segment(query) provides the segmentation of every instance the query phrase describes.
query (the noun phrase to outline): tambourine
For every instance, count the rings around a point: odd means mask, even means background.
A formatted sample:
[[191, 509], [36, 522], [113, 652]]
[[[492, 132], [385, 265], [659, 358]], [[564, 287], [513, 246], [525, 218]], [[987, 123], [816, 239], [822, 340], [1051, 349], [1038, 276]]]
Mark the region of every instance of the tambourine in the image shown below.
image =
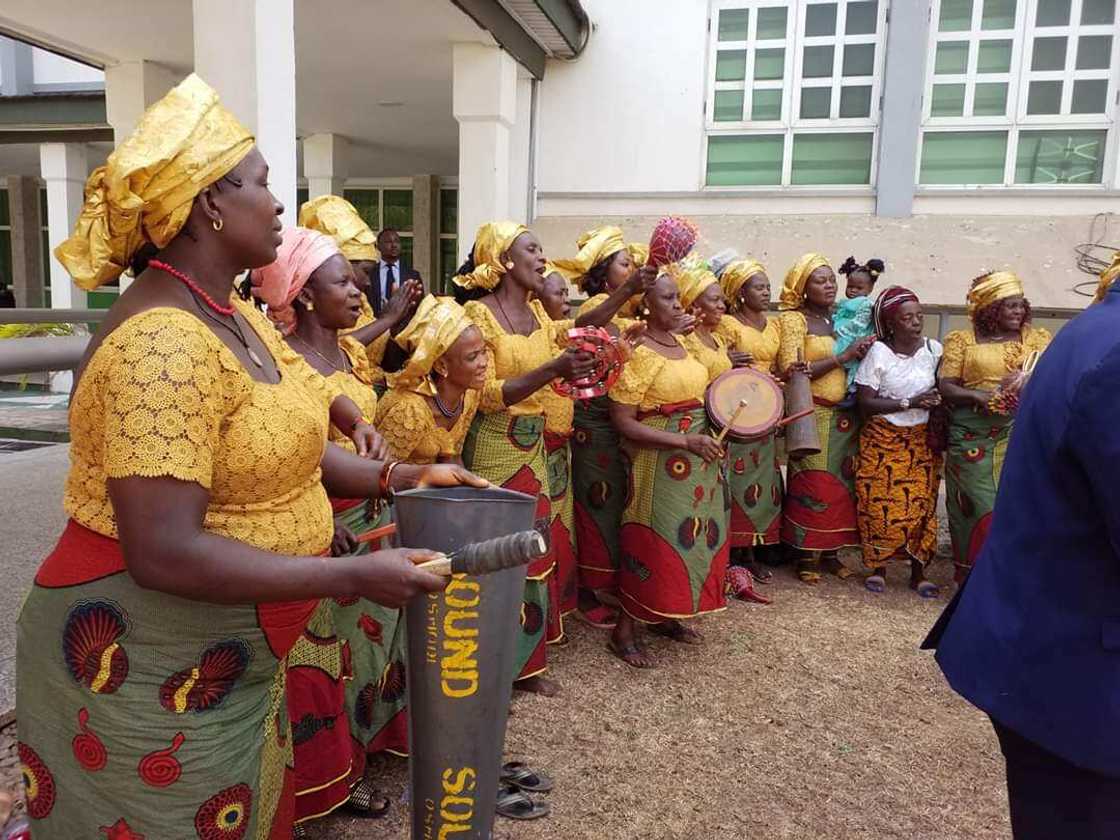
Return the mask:
[[618, 378], [625, 362], [625, 357], [616, 340], [604, 329], [597, 327], [571, 328], [567, 334], [570, 349], [576, 349], [592, 354], [595, 358], [595, 366], [590, 374], [575, 380], [555, 380], [552, 384], [553, 389], [562, 396], [573, 399], [590, 399], [606, 394]]

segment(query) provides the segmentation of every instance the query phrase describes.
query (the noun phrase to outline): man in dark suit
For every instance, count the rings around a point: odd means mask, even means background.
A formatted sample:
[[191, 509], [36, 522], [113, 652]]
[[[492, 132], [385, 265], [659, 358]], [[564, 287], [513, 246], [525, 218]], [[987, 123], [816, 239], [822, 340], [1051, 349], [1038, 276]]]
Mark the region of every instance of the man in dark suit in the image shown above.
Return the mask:
[[380, 316], [383, 308], [395, 289], [405, 280], [414, 279], [422, 283], [422, 278], [417, 271], [401, 263], [401, 245], [399, 233], [395, 229], [385, 228], [377, 235], [377, 246], [382, 260], [373, 263], [373, 270], [370, 275], [370, 283], [366, 291], [370, 303], [376, 316]]
[[1006, 456], [988, 540], [963, 589], [926, 642], [937, 647], [937, 661], [954, 689], [990, 716], [1005, 757], [1012, 827], [1016, 840], [1102, 840], [1120, 837], [1120, 497], [1120, 289], [1116, 288], [1068, 324], [1045, 352], [1024, 391]]

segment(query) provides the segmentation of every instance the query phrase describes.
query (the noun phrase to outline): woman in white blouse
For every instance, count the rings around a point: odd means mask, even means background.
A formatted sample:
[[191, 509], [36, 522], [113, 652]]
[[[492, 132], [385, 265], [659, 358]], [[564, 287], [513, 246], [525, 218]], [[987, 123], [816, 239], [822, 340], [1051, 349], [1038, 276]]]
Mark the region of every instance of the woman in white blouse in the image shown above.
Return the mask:
[[940, 479], [941, 456], [930, 447], [928, 432], [929, 410], [941, 404], [935, 374], [943, 351], [940, 344], [923, 336], [923, 317], [919, 300], [912, 291], [896, 286], [882, 291], [873, 308], [873, 322], [878, 340], [863, 359], [856, 375], [859, 408], [865, 421], [861, 435], [859, 464], [856, 479], [859, 527], [865, 566], [872, 571], [865, 584], [872, 592], [883, 592], [888, 561], [909, 560], [911, 570], [910, 585], [922, 598], [937, 597], [938, 587], [925, 579], [924, 569], [935, 553], [937, 542], [936, 504]]

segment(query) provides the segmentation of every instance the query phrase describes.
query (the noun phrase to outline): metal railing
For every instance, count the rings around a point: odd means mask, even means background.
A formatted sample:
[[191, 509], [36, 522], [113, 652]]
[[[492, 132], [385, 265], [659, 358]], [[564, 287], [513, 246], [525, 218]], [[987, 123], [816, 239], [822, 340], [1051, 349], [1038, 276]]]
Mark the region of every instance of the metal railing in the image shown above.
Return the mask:
[[[8, 375], [77, 369], [89, 340], [89, 336], [56, 336], [44, 337], [18, 338], [0, 341], [0, 375]], [[108, 310], [78, 309], [0, 309], [0, 324], [71, 323], [99, 323], [105, 318]], [[960, 305], [922, 305], [927, 322], [926, 333], [941, 340], [954, 325], [964, 326], [967, 318], [967, 307]], [[1081, 312], [1079, 308], [1033, 307], [1034, 322], [1042, 322], [1056, 329]], [[936, 327], [929, 322], [933, 317], [937, 319]]]

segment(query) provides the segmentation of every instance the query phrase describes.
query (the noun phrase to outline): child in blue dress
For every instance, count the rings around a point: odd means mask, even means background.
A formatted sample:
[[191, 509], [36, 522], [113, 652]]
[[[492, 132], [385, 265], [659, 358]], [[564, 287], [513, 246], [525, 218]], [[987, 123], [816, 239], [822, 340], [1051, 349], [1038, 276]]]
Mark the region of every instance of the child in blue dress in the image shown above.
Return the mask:
[[[835, 351], [838, 356], [851, 345], [874, 334], [872, 319], [873, 302], [871, 296], [877, 279], [885, 270], [885, 263], [879, 258], [869, 259], [866, 264], [859, 264], [853, 256], [849, 256], [838, 270], [846, 277], [845, 300], [839, 304], [833, 316], [834, 333], [836, 337]], [[842, 405], [847, 406], [854, 404], [855, 396], [855, 385], [854, 380], [860, 361], [856, 359], [844, 366], [847, 374], [848, 392]]]

